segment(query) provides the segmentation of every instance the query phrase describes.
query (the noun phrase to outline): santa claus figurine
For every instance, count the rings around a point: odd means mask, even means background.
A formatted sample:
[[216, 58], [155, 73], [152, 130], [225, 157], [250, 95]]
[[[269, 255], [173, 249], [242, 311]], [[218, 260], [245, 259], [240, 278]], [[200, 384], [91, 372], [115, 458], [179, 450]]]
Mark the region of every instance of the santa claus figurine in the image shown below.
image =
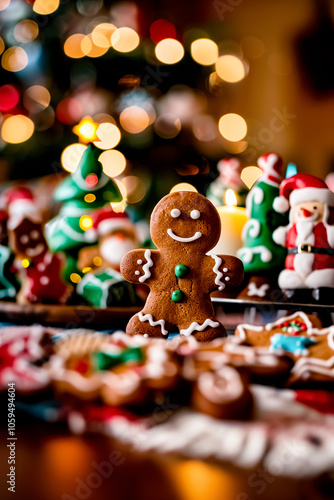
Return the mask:
[[[285, 269], [280, 273], [278, 282], [281, 289], [285, 290], [287, 298], [293, 296], [296, 289], [310, 289], [314, 291], [323, 288], [334, 288], [334, 226], [329, 224], [330, 210], [334, 205], [334, 193], [330, 190], [325, 182], [314, 176], [306, 174], [297, 174], [284, 180], [280, 186], [280, 196], [274, 200], [274, 209], [280, 212], [287, 212], [290, 208], [290, 221], [287, 226], [276, 229], [272, 235], [275, 242], [287, 248], [288, 252], [285, 263]], [[318, 298], [317, 293], [313, 293], [313, 297]]]

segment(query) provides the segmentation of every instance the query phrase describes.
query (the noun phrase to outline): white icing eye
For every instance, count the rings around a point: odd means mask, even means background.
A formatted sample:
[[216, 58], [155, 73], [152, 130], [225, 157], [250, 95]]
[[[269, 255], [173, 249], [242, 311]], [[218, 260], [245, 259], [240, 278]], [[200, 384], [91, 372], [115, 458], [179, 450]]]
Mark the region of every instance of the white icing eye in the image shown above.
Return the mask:
[[25, 234], [20, 237], [20, 242], [23, 244], [27, 244], [29, 242], [29, 238], [28, 235]]
[[190, 214], [191, 218], [196, 220], [197, 219], [200, 217], [200, 212], [197, 210], [192, 210]]
[[172, 209], [171, 212], [171, 216], [174, 218], [176, 218], [180, 216], [181, 215], [181, 211], [178, 209]]
[[39, 239], [40, 235], [39, 231], [35, 230], [31, 231], [30, 235], [32, 239], [37, 240], [35, 239]]

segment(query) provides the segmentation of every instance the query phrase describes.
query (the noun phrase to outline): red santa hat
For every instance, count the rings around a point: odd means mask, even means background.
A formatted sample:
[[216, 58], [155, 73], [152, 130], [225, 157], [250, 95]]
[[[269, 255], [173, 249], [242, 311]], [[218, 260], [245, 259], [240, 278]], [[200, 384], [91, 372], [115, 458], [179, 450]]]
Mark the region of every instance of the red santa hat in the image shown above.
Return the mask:
[[328, 187], [324, 181], [314, 176], [307, 174], [297, 174], [282, 181], [280, 188], [280, 196], [274, 199], [273, 206], [274, 210], [281, 213], [286, 212], [297, 203], [306, 202], [313, 202], [318, 201], [323, 203], [329, 207], [334, 207], [334, 194]]
[[28, 216], [33, 213], [35, 216], [38, 211], [38, 208], [35, 201], [31, 190], [26, 187], [22, 186], [20, 187], [16, 187], [10, 188], [5, 191], [2, 196], [4, 204], [7, 209], [10, 216], [13, 215], [17, 216], [21, 215], [24, 216]]
[[125, 212], [115, 212], [111, 207], [107, 207], [99, 210], [92, 214], [93, 224], [93, 229], [101, 236], [109, 233], [115, 230], [120, 229], [118, 230], [126, 229], [134, 231], [134, 224], [130, 220], [128, 214]]

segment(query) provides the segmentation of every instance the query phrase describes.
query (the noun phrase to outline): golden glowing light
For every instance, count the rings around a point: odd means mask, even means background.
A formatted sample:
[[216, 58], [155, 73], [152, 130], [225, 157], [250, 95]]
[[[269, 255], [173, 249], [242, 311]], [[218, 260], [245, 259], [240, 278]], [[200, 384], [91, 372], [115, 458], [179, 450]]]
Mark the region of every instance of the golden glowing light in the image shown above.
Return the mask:
[[72, 273], [70, 276], [70, 278], [71, 282], [76, 283], [74, 284], [80, 283], [81, 279], [80, 275], [76, 273]]
[[84, 55], [86, 55], [83, 51], [81, 46], [83, 41], [86, 37], [85, 35], [80, 33], [77, 33], [72, 35], [67, 38], [64, 44], [64, 52], [67, 56], [71, 58], [76, 59], [84, 57]]
[[126, 159], [124, 155], [118, 150], [112, 149], [105, 151], [100, 155], [99, 160], [102, 164], [104, 173], [112, 178], [117, 176], [121, 174], [125, 170], [126, 164]]
[[114, 49], [119, 52], [126, 53], [132, 51], [138, 47], [140, 40], [139, 36], [136, 31], [131, 28], [127, 27], [122, 27], [113, 32], [111, 39], [111, 44]]
[[106, 48], [108, 49], [112, 45], [111, 40], [112, 34], [116, 31], [117, 27], [110, 23], [101, 23], [96, 26], [93, 30], [91, 34], [92, 40], [95, 45], [99, 47]]
[[174, 64], [178, 62], [183, 58], [184, 54], [184, 49], [181, 43], [174, 39], [170, 38], [166, 38], [158, 43], [155, 48], [155, 55], [159, 61], [165, 64]]
[[128, 202], [132, 204], [137, 203], [143, 199], [146, 193], [146, 188], [145, 184], [143, 180], [136, 176], [129, 176], [122, 179], [124, 185], [127, 193], [126, 198]]
[[51, 14], [57, 10], [59, 6], [60, 2], [60, 0], [35, 0], [33, 4], [33, 11], [41, 15], [47, 15]]
[[226, 193], [225, 194], [225, 204], [229, 206], [236, 206], [237, 204], [237, 198], [235, 192], [231, 189], [227, 189]]
[[141, 132], [147, 128], [150, 123], [150, 119], [148, 113], [142, 108], [138, 106], [129, 106], [122, 111], [119, 117], [120, 123], [123, 129], [130, 133], [136, 134]]
[[34, 21], [26, 19], [19, 22], [14, 28], [13, 32], [15, 39], [19, 42], [24, 43], [29, 42], [33, 40], [37, 37], [39, 33], [39, 29], [38, 24]]
[[242, 180], [248, 188], [248, 189], [252, 189], [251, 188], [257, 180], [262, 174], [262, 170], [259, 167], [255, 166], [248, 166], [243, 169], [240, 176]]
[[16, 115], [10, 116], [6, 118], [2, 126], [1, 132], [1, 136], [4, 141], [8, 143], [14, 144], [18, 144], [26, 141], [33, 135], [34, 131], [34, 124], [32, 120], [26, 116], [18, 114], [20, 115]]
[[91, 203], [95, 201], [96, 200], [96, 196], [94, 194], [90, 193], [89, 193], [84, 196], [84, 201], [88, 203]]
[[0, 36], [0, 55], [2, 54], [5, 49], [5, 44], [2, 38]]
[[181, 191], [185, 191], [198, 192], [196, 188], [192, 185], [188, 183], [180, 183], [176, 185], [170, 190], [170, 193], [178, 192]]
[[9, 48], [3, 53], [1, 61], [2, 66], [5, 70], [13, 72], [17, 72], [23, 70], [27, 66], [28, 62], [28, 56], [25, 50], [22, 47], [14, 46]]
[[65, 170], [71, 173], [75, 172], [82, 156], [87, 147], [85, 144], [76, 143], [68, 146], [64, 149], [61, 155], [61, 164]]
[[247, 126], [246, 121], [239, 115], [234, 113], [230, 113], [222, 116], [219, 121], [218, 126], [220, 132], [223, 137], [228, 140], [233, 142], [242, 140], [247, 133]]
[[28, 268], [30, 265], [30, 261], [27, 259], [23, 259], [21, 262], [23, 268]]
[[25, 108], [34, 113], [41, 111], [45, 109], [49, 106], [51, 100], [51, 96], [49, 91], [44, 87], [40, 85], [35, 85], [30, 87], [24, 92], [23, 97], [23, 101]]
[[85, 215], [81, 217], [79, 221], [79, 225], [82, 230], [85, 231], [89, 229], [93, 226], [93, 221], [91, 217], [87, 215]]
[[232, 55], [224, 55], [219, 57], [216, 63], [216, 71], [219, 77], [223, 80], [230, 83], [235, 83], [240, 81], [244, 78], [246, 74], [244, 65], [241, 59], [236, 56]]
[[92, 120], [91, 117], [85, 117], [72, 129], [74, 134], [78, 135], [79, 139], [82, 142], [86, 143], [94, 141], [99, 139], [96, 132], [100, 125]]
[[217, 44], [213, 41], [209, 39], [205, 38], [200, 39], [196, 40], [191, 44], [190, 50], [192, 58], [199, 64], [206, 66], [212, 65], [217, 61], [218, 57], [218, 48]]
[[102, 260], [101, 258], [97, 256], [98, 257], [94, 257], [93, 260], [93, 262], [94, 266], [98, 267], [102, 265]]
[[81, 43], [81, 49], [84, 55], [86, 55], [89, 57], [93, 58], [97, 58], [103, 55], [107, 52], [108, 48], [109, 47], [102, 47], [98, 45], [95, 44], [92, 38], [92, 34], [91, 34], [84, 37]]
[[228, 152], [234, 154], [232, 155], [239, 154], [247, 149], [248, 145], [248, 141], [244, 140], [241, 141], [231, 142], [224, 144], [224, 147]]
[[121, 138], [121, 133], [118, 127], [114, 124], [109, 122], [98, 124], [98, 127], [96, 131], [96, 135], [98, 140], [94, 142], [94, 145], [100, 149], [110, 149], [115, 147], [120, 142]]
[[10, 0], [0, 0], [0, 11], [4, 10], [9, 6], [10, 2]]

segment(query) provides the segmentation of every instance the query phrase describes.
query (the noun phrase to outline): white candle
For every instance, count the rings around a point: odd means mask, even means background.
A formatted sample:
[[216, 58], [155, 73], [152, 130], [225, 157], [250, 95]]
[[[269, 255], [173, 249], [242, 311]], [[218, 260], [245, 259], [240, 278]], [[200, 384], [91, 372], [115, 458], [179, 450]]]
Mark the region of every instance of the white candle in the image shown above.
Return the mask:
[[226, 206], [217, 207], [221, 222], [221, 235], [217, 244], [209, 253], [230, 255], [237, 256], [237, 250], [243, 246], [241, 235], [243, 228], [248, 219], [245, 208], [236, 206], [236, 202], [237, 202], [235, 194], [232, 189], [227, 189], [225, 197]]

